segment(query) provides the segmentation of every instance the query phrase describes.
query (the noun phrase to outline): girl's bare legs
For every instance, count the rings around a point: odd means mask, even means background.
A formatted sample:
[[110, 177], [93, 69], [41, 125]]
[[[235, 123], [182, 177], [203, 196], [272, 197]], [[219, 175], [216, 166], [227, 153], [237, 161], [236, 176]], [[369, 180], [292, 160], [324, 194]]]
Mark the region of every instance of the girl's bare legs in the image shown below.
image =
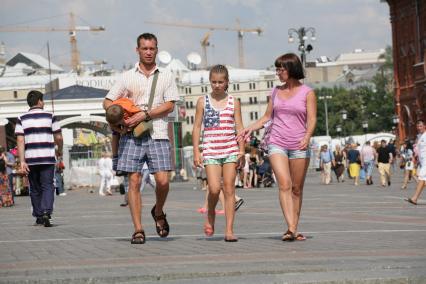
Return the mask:
[[248, 188], [248, 184], [249, 174], [248, 172], [244, 171], [243, 178], [243, 186], [244, 188]]
[[250, 169], [249, 171], [249, 175], [247, 187], [250, 188], [252, 188], [254, 173], [254, 172], [255, 171]]
[[208, 185], [208, 201], [207, 216], [206, 221], [204, 227], [205, 235], [209, 236], [213, 235], [214, 231], [215, 215], [215, 210], [219, 197], [221, 189], [222, 167], [219, 165], [207, 165], [205, 167], [207, 175]]
[[236, 163], [227, 163], [223, 165], [223, 181], [224, 205], [226, 222], [225, 237], [226, 240], [237, 239], [234, 235], [233, 228], [235, 213], [235, 182], [234, 184], [236, 173]]
[[292, 195], [294, 214], [293, 213], [294, 218], [295, 230], [291, 232], [297, 232], [297, 229], [301, 211], [303, 196], [303, 191], [305, 179], [310, 159], [293, 159], [289, 160], [291, 180], [292, 180]]
[[294, 221], [295, 221], [294, 211], [294, 206], [292, 194], [292, 187], [293, 187], [290, 174], [289, 164], [289, 160], [287, 156], [280, 154], [271, 154], [270, 159], [271, 165], [277, 181], [279, 189], [279, 197], [281, 208], [287, 224], [289, 230], [293, 233], [295, 233], [297, 226]]
[[407, 186], [409, 179], [410, 171], [406, 170], [404, 170], [404, 177], [403, 184], [401, 188], [402, 189], [406, 189], [407, 187]]

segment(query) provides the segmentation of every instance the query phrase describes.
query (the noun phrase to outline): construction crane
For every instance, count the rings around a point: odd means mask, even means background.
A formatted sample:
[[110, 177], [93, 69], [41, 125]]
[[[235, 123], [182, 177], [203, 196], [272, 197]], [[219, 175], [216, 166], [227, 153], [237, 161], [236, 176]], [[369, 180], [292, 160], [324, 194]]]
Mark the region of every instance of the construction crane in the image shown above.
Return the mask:
[[105, 27], [101, 26], [97, 26], [93, 27], [89, 26], [75, 26], [75, 15], [71, 12], [69, 15], [70, 19], [68, 28], [41, 27], [29, 27], [25, 26], [9, 27], [0, 27], [0, 32], [64, 32], [68, 32], [70, 37], [71, 53], [71, 66], [78, 74], [81, 70], [80, 55], [77, 46], [77, 42], [76, 35], [77, 31], [91, 31], [96, 32], [101, 31], [105, 31]]
[[[213, 31], [213, 30], [232, 31], [237, 31], [238, 39], [239, 68], [244, 68], [245, 64], [244, 59], [243, 38], [243, 34], [247, 32], [256, 34], [260, 36], [263, 31], [261, 28], [242, 28], [238, 19], [237, 20], [237, 26], [235, 27], [209, 26], [211, 25], [197, 25], [182, 23], [171, 23], [151, 21], [145, 21], [145, 23], [158, 25], [189, 28], [200, 29], [205, 29]], [[203, 50], [203, 54], [205, 65], [207, 61], [207, 53], [206, 49], [209, 44], [208, 39], [211, 33], [207, 33], [201, 41], [201, 43]]]

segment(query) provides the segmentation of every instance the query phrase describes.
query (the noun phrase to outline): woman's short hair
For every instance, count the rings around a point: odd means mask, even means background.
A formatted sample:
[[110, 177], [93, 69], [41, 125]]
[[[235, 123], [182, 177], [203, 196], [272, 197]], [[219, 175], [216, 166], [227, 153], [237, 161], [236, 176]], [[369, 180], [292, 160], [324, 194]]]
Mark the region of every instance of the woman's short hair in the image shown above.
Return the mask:
[[304, 72], [301, 60], [300, 59], [296, 54], [292, 53], [288, 53], [280, 56], [276, 59], [274, 64], [276, 68], [284, 68], [288, 73], [289, 78], [300, 80], [305, 78]]

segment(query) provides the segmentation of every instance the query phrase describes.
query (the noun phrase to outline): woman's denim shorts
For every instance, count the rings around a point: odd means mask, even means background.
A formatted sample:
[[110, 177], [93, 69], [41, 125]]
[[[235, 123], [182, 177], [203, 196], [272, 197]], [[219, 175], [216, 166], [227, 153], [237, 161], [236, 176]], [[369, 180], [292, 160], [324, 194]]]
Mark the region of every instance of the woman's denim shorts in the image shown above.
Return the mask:
[[284, 155], [288, 157], [288, 159], [303, 159], [310, 158], [310, 151], [308, 150], [289, 150], [282, 147], [275, 145], [272, 144], [268, 145], [268, 156], [272, 155], [273, 154], [279, 154]]

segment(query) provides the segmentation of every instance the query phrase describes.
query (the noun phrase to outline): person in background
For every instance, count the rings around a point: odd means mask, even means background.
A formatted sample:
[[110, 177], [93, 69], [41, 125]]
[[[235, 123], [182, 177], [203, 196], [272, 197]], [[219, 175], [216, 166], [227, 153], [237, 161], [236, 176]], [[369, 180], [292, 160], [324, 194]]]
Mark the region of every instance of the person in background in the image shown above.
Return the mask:
[[360, 153], [357, 149], [358, 145], [354, 142], [351, 146], [351, 148], [348, 152], [348, 166], [350, 174], [350, 175], [354, 180], [354, 185], [357, 186], [359, 185], [360, 168], [361, 162]]
[[344, 182], [344, 175], [346, 160], [346, 154], [343, 150], [342, 152], [340, 145], [336, 145], [335, 150], [333, 154], [334, 155], [335, 163], [334, 171], [338, 182]]
[[12, 194], [9, 188], [9, 182], [6, 167], [8, 160], [7, 158], [5, 149], [1, 146], [0, 147], [0, 208], [3, 207], [10, 207], [14, 205]]
[[372, 185], [373, 183], [372, 176], [372, 172], [376, 158], [377, 154], [376, 151], [371, 145], [370, 141], [367, 141], [361, 150], [361, 165], [364, 169], [366, 173], [366, 184], [368, 185]]
[[391, 185], [391, 176], [390, 165], [392, 162], [394, 157], [389, 148], [387, 145], [385, 140], [381, 140], [381, 145], [379, 149], [377, 151], [377, 157], [376, 164], [378, 168], [380, 174], [381, 186], [385, 188], [386, 184], [389, 186]]
[[[407, 185], [414, 169], [415, 160], [414, 157], [414, 153], [412, 147], [408, 142], [404, 142], [401, 146], [400, 153], [401, 162], [400, 166], [404, 171], [404, 178], [403, 183], [401, 187], [401, 189], [407, 189]], [[417, 177], [414, 176], [414, 178], [417, 182]]]
[[322, 145], [320, 155], [320, 159], [321, 177], [322, 183], [328, 185], [331, 181], [331, 169], [334, 168], [335, 164], [334, 156], [330, 149], [329, 150], [327, 145]]
[[113, 167], [112, 160], [107, 152], [102, 152], [102, 157], [99, 159], [98, 164], [98, 170], [101, 178], [99, 190], [99, 195], [102, 196], [108, 195], [112, 195], [111, 188], [111, 181], [113, 177]]
[[14, 173], [13, 175], [15, 164], [16, 166], [16, 157], [18, 154], [17, 148], [13, 148], [6, 152], [7, 163], [6, 164], [6, 172], [8, 176], [9, 188], [9, 190], [12, 194], [12, 200], [14, 201], [15, 192], [14, 179]]

